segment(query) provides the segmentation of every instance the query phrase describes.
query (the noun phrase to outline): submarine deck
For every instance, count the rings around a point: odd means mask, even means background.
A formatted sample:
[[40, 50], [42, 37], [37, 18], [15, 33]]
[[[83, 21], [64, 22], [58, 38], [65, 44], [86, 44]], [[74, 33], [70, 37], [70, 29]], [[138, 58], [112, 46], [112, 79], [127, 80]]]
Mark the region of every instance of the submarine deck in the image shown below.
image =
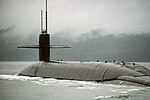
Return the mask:
[[149, 76], [150, 74], [150, 70], [144, 67], [134, 63], [116, 62], [79, 62], [61, 61], [52, 61], [50, 62], [36, 62], [32, 65], [26, 68], [19, 73], [19, 75], [23, 75], [37, 77], [53, 78], [60, 79], [74, 80], [89, 81], [95, 81], [99, 82], [111, 80], [121, 80], [133, 82], [150, 86], [150, 82], [148, 81], [143, 80], [135, 77]]

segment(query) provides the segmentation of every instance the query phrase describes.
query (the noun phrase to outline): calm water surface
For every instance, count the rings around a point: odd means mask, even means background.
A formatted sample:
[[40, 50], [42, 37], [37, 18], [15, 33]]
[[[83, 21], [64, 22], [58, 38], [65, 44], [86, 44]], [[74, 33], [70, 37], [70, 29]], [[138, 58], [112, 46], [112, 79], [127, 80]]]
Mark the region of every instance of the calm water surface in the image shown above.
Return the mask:
[[[58, 80], [51, 78], [45, 78], [35, 77], [19, 76], [15, 75], [25, 67], [34, 62], [0, 62], [0, 100], [50, 100], [150, 100], [150, 87], [143, 87], [133, 86], [121, 85], [107, 84], [92, 82], [77, 81], [63, 80]], [[148, 62], [137, 62], [140, 64], [145, 66], [150, 69], [150, 63]]]

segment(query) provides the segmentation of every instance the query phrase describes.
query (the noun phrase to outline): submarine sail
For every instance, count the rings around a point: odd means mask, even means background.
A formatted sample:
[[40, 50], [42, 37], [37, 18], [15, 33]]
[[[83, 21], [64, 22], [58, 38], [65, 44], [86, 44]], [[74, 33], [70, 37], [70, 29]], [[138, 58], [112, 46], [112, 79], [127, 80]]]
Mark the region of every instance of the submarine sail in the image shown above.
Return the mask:
[[50, 42], [50, 34], [48, 34], [48, 27], [47, 23], [48, 25], [47, 20], [47, 0], [45, 0], [46, 4], [45, 5], [46, 8], [44, 9], [46, 9], [45, 14], [45, 30], [43, 27], [43, 10], [41, 10], [41, 32], [39, 36], [39, 45], [21, 45], [16, 47], [19, 48], [30, 48], [39, 49], [39, 61], [43, 61], [48, 62], [50, 61], [50, 49], [53, 48], [51, 49], [55, 48], [53, 49], [62, 48], [71, 48], [71, 46], [59, 45], [51, 45]]

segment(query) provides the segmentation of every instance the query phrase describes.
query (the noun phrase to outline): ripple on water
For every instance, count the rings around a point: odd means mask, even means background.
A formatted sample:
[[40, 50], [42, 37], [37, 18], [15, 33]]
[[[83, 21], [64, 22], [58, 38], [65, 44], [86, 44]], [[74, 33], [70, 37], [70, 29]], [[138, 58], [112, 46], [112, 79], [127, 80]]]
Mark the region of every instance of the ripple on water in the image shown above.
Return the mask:
[[138, 95], [140, 94], [145, 95], [146, 93], [150, 94], [150, 90], [144, 87], [131, 86], [121, 85], [105, 84], [98, 83], [94, 82], [78, 81], [72, 80], [58, 80], [53, 78], [49, 78], [33, 77], [25, 76], [9, 75], [0, 75], [0, 79], [5, 80], [13, 80], [22, 81], [33, 82], [31, 83], [43, 86], [49, 86], [47, 85], [54, 86], [58, 86], [72, 88], [79, 90], [90, 91], [95, 92], [97, 96], [96, 95], [94, 99], [93, 97], [93, 100], [110, 99], [127, 99], [134, 98], [138, 93]]
[[116, 100], [121, 99], [122, 100], [132, 97], [132, 95], [117, 95], [119, 96], [115, 95], [117, 96], [100, 96], [93, 99], [93, 100], [97, 100], [108, 99], [114, 99], [112, 100], [116, 99], [114, 100], [118, 99]]

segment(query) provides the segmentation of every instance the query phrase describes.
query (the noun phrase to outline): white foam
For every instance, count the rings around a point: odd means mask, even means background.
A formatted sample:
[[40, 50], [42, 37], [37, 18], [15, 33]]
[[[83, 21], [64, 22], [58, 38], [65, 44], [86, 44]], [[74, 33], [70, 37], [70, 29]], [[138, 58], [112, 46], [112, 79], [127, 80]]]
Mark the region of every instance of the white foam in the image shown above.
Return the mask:
[[26, 81], [39, 80], [41, 78], [39, 77], [32, 77], [24, 76], [10, 75], [0, 75], [0, 79], [11, 80], [17, 80]]
[[58, 86], [56, 85], [61, 86], [72, 87], [78, 89], [88, 89], [90, 90], [98, 88], [98, 89], [102, 89], [106, 88], [110, 90], [108, 91], [122, 93], [127, 93], [132, 91], [136, 91], [142, 88], [138, 87], [128, 86], [120, 85], [104, 84], [93, 82], [80, 81], [72, 80], [58, 80], [53, 78], [49, 78], [33, 77], [25, 76], [9, 75], [0, 75], [0, 79], [7, 80], [13, 80], [24, 81], [33, 82], [34, 84], [43, 85], [53, 85]]
[[129, 86], [128, 87], [124, 87], [116, 88], [112, 88], [112, 92], [126, 94], [132, 92], [138, 91], [142, 89], [143, 89], [143, 87], [139, 87]]
[[113, 96], [99, 96], [95, 98], [92, 100], [97, 100], [110, 98]]

